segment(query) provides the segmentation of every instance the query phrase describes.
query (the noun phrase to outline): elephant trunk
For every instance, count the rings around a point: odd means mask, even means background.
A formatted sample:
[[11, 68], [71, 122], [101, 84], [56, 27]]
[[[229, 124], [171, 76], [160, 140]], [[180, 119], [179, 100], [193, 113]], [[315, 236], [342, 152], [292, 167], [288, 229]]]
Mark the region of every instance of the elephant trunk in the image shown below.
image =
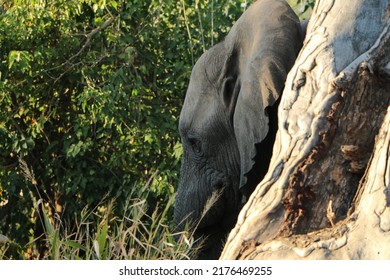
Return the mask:
[[223, 181], [223, 179], [207, 173], [207, 171], [201, 174], [195, 170], [188, 171], [184, 161], [181, 170], [181, 175], [175, 203], [174, 217], [174, 221], [177, 231], [181, 231], [185, 229], [186, 225], [192, 230], [199, 230], [213, 225], [216, 221], [220, 221], [223, 215], [225, 207], [225, 201], [223, 198], [224, 189], [227, 187], [227, 183]]

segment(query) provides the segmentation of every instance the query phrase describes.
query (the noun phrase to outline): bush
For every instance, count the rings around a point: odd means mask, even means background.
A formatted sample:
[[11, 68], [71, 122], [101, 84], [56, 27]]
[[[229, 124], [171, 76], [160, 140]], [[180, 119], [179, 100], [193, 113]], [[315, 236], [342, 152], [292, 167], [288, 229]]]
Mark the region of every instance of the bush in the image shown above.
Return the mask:
[[[130, 224], [122, 222], [122, 228], [116, 226], [117, 217], [124, 217], [131, 204], [142, 200], [144, 215], [138, 216], [139, 221], [133, 221], [144, 228], [137, 235], [153, 228], [157, 216], [168, 229], [172, 219], [172, 199], [177, 181], [181, 149], [177, 126], [179, 114], [192, 66], [201, 53], [220, 39], [244, 10], [246, 1], [159, 1], [153, 0], [113, 1], [93, 0], [71, 1], [66, 0], [48, 1], [39, 0], [25, 1], [2, 1], [0, 24], [0, 234], [8, 237], [7, 247], [0, 252], [2, 258], [43, 258], [60, 256], [55, 253], [60, 242], [73, 241], [79, 252], [72, 257], [93, 258], [84, 248], [101, 233], [101, 226], [87, 228], [84, 236], [92, 238], [69, 239], [70, 232], [85, 224], [98, 225], [104, 215], [114, 217], [104, 230], [107, 238]], [[113, 199], [116, 203], [105, 215], [103, 211]], [[85, 209], [92, 211], [86, 220]], [[169, 230], [163, 234], [171, 235]]]

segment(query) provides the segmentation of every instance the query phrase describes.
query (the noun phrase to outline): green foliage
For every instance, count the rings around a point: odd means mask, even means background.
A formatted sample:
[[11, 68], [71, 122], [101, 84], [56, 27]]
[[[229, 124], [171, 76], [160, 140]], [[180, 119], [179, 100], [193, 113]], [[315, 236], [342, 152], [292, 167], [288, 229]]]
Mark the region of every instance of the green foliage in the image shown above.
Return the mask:
[[[66, 229], [71, 230], [82, 217], [83, 208], [96, 209], [104, 199], [115, 199], [116, 205], [112, 210], [112, 216], [121, 216], [135, 199], [143, 200], [146, 209], [138, 222], [145, 226], [143, 232], [151, 232], [160, 225], [155, 219], [153, 223], [146, 222], [150, 216], [161, 218], [161, 210], [166, 217], [166, 225], [171, 226], [172, 198], [177, 181], [181, 148], [177, 127], [180, 110], [192, 66], [203, 51], [218, 42], [244, 10], [246, 1], [221, 0], [177, 1], [150, 0], [146, 1], [59, 0], [1, 1], [3, 8], [0, 13], [0, 232], [11, 240], [8, 244], [19, 244], [9, 257], [43, 258], [49, 249], [52, 258], [59, 258], [64, 244], [82, 251], [88, 242], [64, 238]], [[110, 234], [110, 223], [96, 230], [96, 258], [110, 258], [107, 239]], [[88, 215], [86, 223], [99, 221], [97, 215]], [[147, 186], [148, 190], [135, 192], [141, 186]], [[40, 242], [44, 236], [49, 242]]]
[[304, 20], [309, 18], [313, 9], [315, 4], [315, 0], [289, 0], [286, 2], [288, 2], [297, 14], [301, 20]]

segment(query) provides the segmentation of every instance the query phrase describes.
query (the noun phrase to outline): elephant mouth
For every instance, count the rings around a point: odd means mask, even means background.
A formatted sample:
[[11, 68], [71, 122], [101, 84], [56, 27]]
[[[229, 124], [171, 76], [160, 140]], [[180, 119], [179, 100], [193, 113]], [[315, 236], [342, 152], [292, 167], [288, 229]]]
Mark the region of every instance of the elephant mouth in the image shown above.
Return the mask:
[[230, 218], [235, 216], [233, 214], [229, 219], [225, 217], [221, 222], [217, 223], [198, 229], [195, 233], [195, 238], [201, 242], [202, 246], [200, 251], [198, 255], [198, 259], [218, 259], [223, 249], [223, 245], [230, 231], [233, 228], [236, 218]]
[[199, 222], [198, 226], [196, 230], [198, 232], [202, 231], [212, 232], [214, 228], [219, 221], [223, 220], [224, 216], [226, 213], [226, 206], [228, 205], [226, 199], [226, 194], [228, 189], [226, 183], [218, 182], [220, 183], [215, 184], [214, 190], [210, 196], [207, 199], [204, 204], [203, 210], [199, 217]]
[[211, 234], [214, 234], [221, 231], [226, 229], [226, 231], [230, 230], [233, 227], [236, 220], [235, 215], [237, 211], [239, 206], [237, 198], [240, 194], [235, 193], [232, 185], [225, 181], [221, 181], [215, 184], [214, 191], [205, 204], [205, 205], [200, 222], [196, 231], [199, 232]]
[[[230, 231], [234, 226], [236, 222], [236, 213], [237, 202], [234, 198], [235, 194], [228, 192], [231, 190], [226, 183], [219, 183], [215, 187], [217, 194], [216, 200], [204, 217], [205, 223], [201, 222], [195, 232], [195, 238], [203, 242], [201, 251], [199, 258], [201, 259], [203, 255], [208, 257], [213, 256], [212, 258], [218, 258], [222, 251], [223, 245]], [[206, 223], [211, 220], [214, 223]]]
[[[181, 229], [186, 223], [190, 225], [191, 230], [194, 234], [193, 236], [200, 248], [198, 255], [198, 259], [217, 259], [222, 251], [223, 245], [229, 232], [235, 224], [237, 211], [237, 195], [234, 188], [232, 187], [233, 183], [226, 179], [221, 178], [213, 182], [212, 186], [212, 194], [207, 197], [198, 197], [194, 196], [194, 200], [187, 202], [187, 204], [177, 204], [183, 207], [182, 208], [176, 207], [176, 223], [177, 229]], [[182, 213], [187, 213], [196, 208], [196, 205], [202, 205], [203, 209], [191, 212], [192, 213], [183, 218]], [[195, 201], [199, 198], [198, 202]]]
[[198, 237], [202, 238], [206, 238], [207, 239], [207, 244], [208, 243], [214, 244], [212, 242], [208, 242], [209, 241], [211, 241], [215, 239], [221, 239], [221, 237], [227, 234], [234, 224], [233, 220], [228, 223], [226, 221], [222, 221], [222, 222], [211, 225], [197, 230], [196, 233]]

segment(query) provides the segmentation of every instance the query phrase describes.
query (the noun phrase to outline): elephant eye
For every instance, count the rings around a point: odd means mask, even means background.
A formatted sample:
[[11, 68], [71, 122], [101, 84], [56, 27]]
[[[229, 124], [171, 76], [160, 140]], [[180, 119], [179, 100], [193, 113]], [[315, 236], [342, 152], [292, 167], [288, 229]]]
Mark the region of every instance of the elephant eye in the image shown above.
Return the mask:
[[193, 138], [189, 138], [188, 140], [191, 146], [195, 153], [201, 153], [202, 149], [202, 144], [200, 140]]

